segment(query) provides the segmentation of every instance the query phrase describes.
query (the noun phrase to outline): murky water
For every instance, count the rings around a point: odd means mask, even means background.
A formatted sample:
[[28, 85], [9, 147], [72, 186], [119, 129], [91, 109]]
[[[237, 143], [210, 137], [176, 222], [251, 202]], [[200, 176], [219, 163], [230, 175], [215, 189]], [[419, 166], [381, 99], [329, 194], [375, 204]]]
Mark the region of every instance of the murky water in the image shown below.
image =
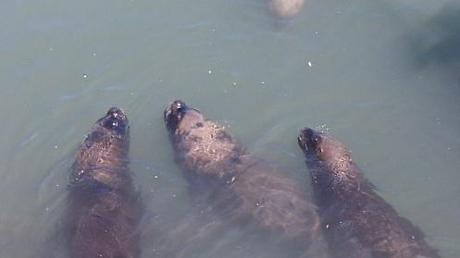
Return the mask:
[[[439, 249], [443, 257], [458, 257], [460, 253], [460, 173], [460, 101], [460, 63], [459, 24], [460, 4], [452, 1], [346, 0], [307, 1], [304, 10], [293, 20], [281, 23], [269, 15], [263, 0], [223, 0], [175, 1], [115, 0], [110, 2], [41, 0], [37, 1], [7, 0], [0, 10], [3, 25], [0, 35], [0, 103], [2, 127], [0, 141], [0, 257], [16, 258], [35, 257], [45, 252], [50, 256], [65, 257], [60, 233], [69, 169], [75, 149], [94, 122], [111, 106], [119, 106], [127, 111], [131, 124], [131, 167], [147, 210], [142, 223], [142, 257], [155, 257], [158, 227], [172, 226], [189, 215], [190, 201], [187, 185], [174, 161], [162, 119], [162, 111], [170, 100], [181, 98], [223, 124], [255, 154], [267, 160], [308, 188], [308, 173], [295, 140], [300, 127], [326, 128], [353, 149], [354, 158], [385, 199], [403, 215], [421, 227], [432, 245]], [[280, 257], [257, 237], [243, 237], [242, 229], [234, 228], [189, 257]], [[289, 257], [291, 250], [277, 250]]]

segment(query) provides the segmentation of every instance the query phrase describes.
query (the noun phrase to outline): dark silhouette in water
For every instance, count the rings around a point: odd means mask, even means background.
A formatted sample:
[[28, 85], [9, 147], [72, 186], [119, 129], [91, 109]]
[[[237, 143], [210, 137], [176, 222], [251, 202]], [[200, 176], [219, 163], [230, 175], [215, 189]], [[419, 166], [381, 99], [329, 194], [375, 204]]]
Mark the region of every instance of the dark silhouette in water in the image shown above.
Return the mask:
[[127, 117], [119, 108], [111, 108], [104, 117], [98, 120], [92, 130], [86, 137], [79, 149], [71, 174], [68, 198], [69, 205], [66, 218], [69, 226], [70, 255], [74, 258], [94, 258], [98, 257], [111, 258], [130, 258], [139, 257], [138, 236], [137, 226], [141, 212], [140, 202], [133, 186], [128, 166], [129, 131]]
[[411, 50], [415, 52], [415, 61], [418, 66], [423, 67], [430, 65], [438, 66], [444, 70], [447, 70], [453, 74], [456, 78], [460, 80], [459, 69], [460, 71], [460, 4], [451, 2], [453, 3], [448, 4], [438, 13], [425, 23], [423, 25], [413, 36], [412, 43], [410, 46]]
[[306, 162], [311, 174], [314, 193], [320, 216], [323, 230], [328, 241], [330, 248], [336, 257], [362, 258], [366, 257], [383, 258], [405, 258], [440, 257], [437, 252], [426, 243], [422, 232], [408, 220], [402, 217], [382, 198], [376, 193], [372, 184], [364, 178], [359, 169], [352, 160], [350, 153], [342, 143], [328, 135], [313, 130], [308, 127], [301, 131], [298, 142], [306, 157]]
[[[164, 113], [165, 123], [170, 135], [170, 139], [175, 151], [177, 161], [183, 168], [193, 190], [209, 193], [207, 200], [212, 206], [214, 211], [219, 214], [228, 222], [240, 225], [253, 226], [257, 229], [262, 229], [275, 239], [282, 240], [301, 245], [304, 251], [309, 249], [311, 243], [318, 238], [319, 221], [316, 211], [316, 207], [308, 201], [305, 193], [291, 180], [282, 176], [273, 168], [248, 154], [221, 126], [214, 122], [206, 119], [198, 110], [189, 107], [183, 102], [178, 100], [169, 105]], [[315, 257], [322, 256], [316, 253]]]

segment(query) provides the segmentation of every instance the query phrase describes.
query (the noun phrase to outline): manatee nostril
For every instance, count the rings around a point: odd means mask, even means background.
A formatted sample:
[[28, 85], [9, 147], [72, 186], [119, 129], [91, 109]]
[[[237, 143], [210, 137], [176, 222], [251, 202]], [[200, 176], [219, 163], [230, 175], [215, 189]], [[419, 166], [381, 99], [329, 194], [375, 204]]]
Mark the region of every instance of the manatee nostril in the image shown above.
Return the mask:
[[113, 107], [108, 110], [107, 115], [114, 119], [119, 120], [126, 120], [126, 116], [124, 112], [124, 111], [119, 108], [115, 107]]
[[103, 118], [99, 119], [97, 123], [98, 123], [102, 126], [119, 134], [124, 134], [128, 132], [128, 119], [124, 111], [119, 108], [115, 107], [113, 107], [108, 110], [106, 115]]
[[174, 101], [173, 105], [178, 109], [179, 109], [183, 106], [183, 102], [179, 100], [175, 100], [177, 101]]
[[184, 102], [180, 100], [175, 100], [171, 105], [171, 109], [172, 113], [177, 113], [175, 114], [183, 112], [187, 107], [185, 103], [186, 102]]
[[297, 138], [298, 144], [301, 149], [305, 151], [309, 150], [308, 149], [308, 146], [306, 142], [306, 138], [304, 137], [304, 133], [303, 130]]
[[122, 110], [116, 107], [112, 107], [108, 110], [107, 114], [112, 114], [110, 115], [115, 114], [124, 113], [121, 111]]
[[314, 136], [312, 140], [315, 144], [318, 144], [320, 141], [320, 137], [318, 136]]

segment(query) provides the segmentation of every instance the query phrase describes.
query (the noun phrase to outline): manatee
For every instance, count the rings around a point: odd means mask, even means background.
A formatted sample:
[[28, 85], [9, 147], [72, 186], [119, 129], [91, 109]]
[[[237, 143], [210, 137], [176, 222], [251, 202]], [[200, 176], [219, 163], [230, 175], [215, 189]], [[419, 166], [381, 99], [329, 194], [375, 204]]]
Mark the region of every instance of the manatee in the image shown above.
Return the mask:
[[267, 0], [268, 2], [267, 3], [270, 11], [276, 16], [280, 18], [291, 18], [297, 15], [302, 9], [304, 4], [304, 0]]
[[415, 226], [407, 219], [400, 216], [394, 208], [378, 195], [372, 183], [367, 180], [354, 162], [349, 151], [344, 144], [331, 136], [305, 127], [301, 132], [298, 138], [298, 143], [306, 158], [306, 163], [311, 175], [314, 197], [318, 206], [323, 231], [332, 253], [337, 257], [364, 258], [370, 257], [377, 258], [436, 258], [440, 257], [437, 251], [428, 245], [421, 230]]
[[139, 257], [139, 236], [137, 227], [141, 214], [141, 204], [133, 184], [131, 174], [128, 168], [129, 131], [128, 120], [124, 112], [114, 107], [109, 110], [105, 116], [98, 120], [79, 148], [72, 170], [70, 179], [66, 220], [69, 225], [69, 240], [70, 256], [74, 258], [94, 258], [98, 257], [111, 258], [130, 258]]
[[232, 224], [265, 232], [279, 243], [293, 243], [305, 250], [309, 248], [313, 242], [320, 238], [319, 231], [319, 219], [314, 205], [308, 200], [305, 191], [301, 190], [296, 182], [281, 174], [266, 162], [249, 154], [221, 125], [208, 119], [198, 110], [187, 106], [183, 101], [177, 100], [169, 105], [164, 112], [164, 119], [175, 154], [176, 160], [183, 168], [185, 177], [188, 181], [193, 193], [200, 192], [206, 192], [210, 195], [206, 200], [215, 212]]

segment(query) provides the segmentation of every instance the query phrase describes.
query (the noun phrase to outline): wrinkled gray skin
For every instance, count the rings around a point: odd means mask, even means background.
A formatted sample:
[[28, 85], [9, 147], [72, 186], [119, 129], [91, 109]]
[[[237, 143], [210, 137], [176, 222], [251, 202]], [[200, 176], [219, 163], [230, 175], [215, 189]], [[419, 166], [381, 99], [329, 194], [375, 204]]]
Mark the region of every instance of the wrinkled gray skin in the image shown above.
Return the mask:
[[176, 156], [177, 161], [184, 169], [185, 177], [189, 180], [191, 187], [209, 193], [208, 203], [212, 205], [214, 211], [218, 213], [228, 222], [240, 225], [250, 225], [259, 230], [265, 230], [267, 234], [275, 237], [279, 240], [287, 240], [291, 243], [299, 243], [307, 249], [312, 242], [318, 238], [319, 220], [316, 211], [316, 207], [308, 201], [305, 193], [291, 180], [282, 176], [274, 169], [263, 162], [252, 157], [227, 133], [223, 127], [212, 121], [206, 119], [201, 112], [188, 106], [183, 102], [178, 100], [169, 105], [164, 112], [164, 118]]
[[130, 258], [139, 257], [138, 236], [137, 224], [140, 218], [141, 210], [140, 203], [134, 190], [128, 165], [129, 131], [127, 117], [119, 108], [111, 108], [104, 117], [97, 121], [91, 132], [87, 136], [79, 148], [70, 179], [68, 199], [69, 205], [66, 218], [69, 226], [69, 239], [70, 257], [75, 258], [91, 258], [95, 257], [114, 258]]
[[316, 203], [319, 207], [322, 228], [328, 241], [330, 248], [336, 257], [365, 258], [369, 257], [378, 258], [434, 258], [440, 257], [437, 252], [426, 243], [422, 232], [408, 220], [399, 216], [395, 209], [377, 194], [372, 184], [364, 178], [361, 172], [352, 160], [350, 153], [341, 142], [328, 135], [313, 130], [305, 127], [301, 132], [298, 138], [298, 144], [305, 154], [306, 162], [311, 174], [313, 187]]

